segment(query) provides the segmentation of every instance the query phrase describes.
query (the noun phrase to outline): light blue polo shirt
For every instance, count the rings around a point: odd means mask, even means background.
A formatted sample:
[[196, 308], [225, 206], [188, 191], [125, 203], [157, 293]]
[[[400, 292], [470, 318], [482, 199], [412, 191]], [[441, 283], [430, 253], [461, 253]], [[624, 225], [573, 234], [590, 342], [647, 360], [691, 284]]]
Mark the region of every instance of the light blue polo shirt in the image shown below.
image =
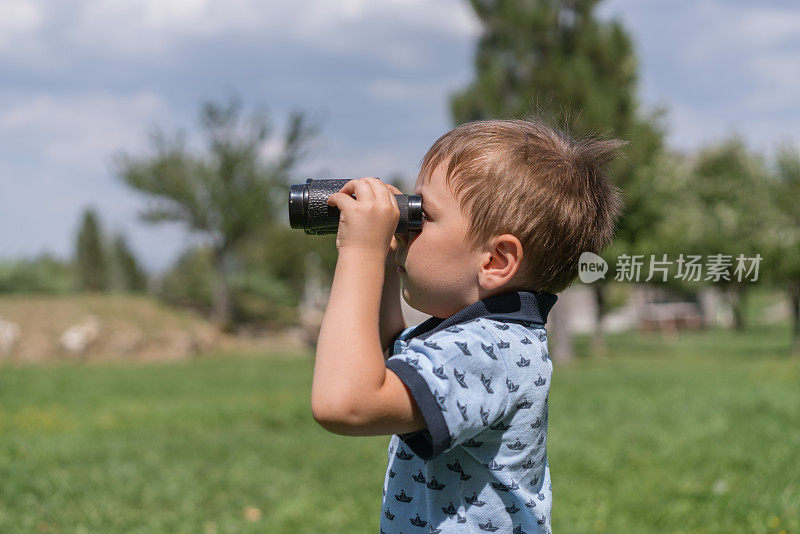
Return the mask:
[[546, 448], [548, 395], [553, 367], [548, 353], [545, 320], [557, 298], [556, 294], [517, 291], [482, 299], [446, 319], [434, 317], [401, 332], [393, 341], [392, 352], [385, 364], [406, 384], [425, 418], [427, 429], [391, 437], [388, 452], [389, 461], [384, 483], [380, 527], [383, 534], [500, 532], [517, 534], [550, 533], [551, 487]]

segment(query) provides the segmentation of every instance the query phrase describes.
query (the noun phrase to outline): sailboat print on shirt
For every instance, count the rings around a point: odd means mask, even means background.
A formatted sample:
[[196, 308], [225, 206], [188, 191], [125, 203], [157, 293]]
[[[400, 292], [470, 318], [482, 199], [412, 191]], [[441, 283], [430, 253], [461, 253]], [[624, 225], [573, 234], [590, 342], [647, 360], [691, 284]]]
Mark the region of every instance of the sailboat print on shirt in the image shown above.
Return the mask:
[[491, 486], [500, 491], [507, 492], [511, 490], [515, 490], [520, 487], [512, 480], [511, 485], [507, 485], [502, 483], [496, 482], [491, 482]]
[[415, 519], [410, 519], [410, 523], [414, 526], [420, 527], [424, 527], [427, 523], [427, 521], [425, 521], [420, 518], [418, 512]]
[[482, 501], [478, 499], [477, 493], [474, 493], [472, 498], [468, 497], [465, 497], [465, 501], [470, 505], [480, 507], [484, 506], [486, 504], [485, 501]]
[[447, 515], [448, 515], [452, 516], [457, 514], [457, 511], [452, 502], [451, 500], [450, 503], [448, 507], [447, 508], [443, 507], [441, 508], [443, 512]]
[[457, 399], [457, 406], [461, 414], [464, 421], [468, 421], [467, 410], [467, 406], [462, 404]]
[[487, 346], [482, 343], [481, 342], [481, 346], [483, 350], [489, 358], [493, 360], [497, 360], [497, 356], [494, 353], [494, 348], [491, 344]]
[[497, 423], [493, 425], [492, 424], [489, 428], [496, 431], [503, 431], [507, 430], [512, 427], [509, 426], [511, 425], [505, 424], [502, 420]]
[[465, 372], [460, 372], [455, 368], [454, 367], [453, 372], [454, 376], [457, 381], [461, 387], [465, 389], [469, 389], [465, 382]]
[[449, 380], [449, 377], [447, 377], [444, 371], [444, 367], [442, 364], [441, 366], [433, 368], [433, 374], [438, 378], [445, 380]]
[[492, 532], [496, 531], [500, 527], [496, 527], [492, 525], [491, 520], [488, 521], [488, 522], [484, 524], [478, 523], [479, 528], [482, 530]]
[[420, 364], [419, 363], [418, 359], [413, 358], [409, 357], [406, 357], [405, 360], [410, 366], [417, 370], [422, 370], [422, 368]]
[[484, 411], [484, 409], [482, 405], [480, 408], [480, 418], [481, 416], [483, 426], [488, 426], [488, 417], [490, 413], [488, 411]]
[[491, 385], [492, 377], [486, 377], [482, 372], [481, 374], [481, 381], [483, 384], [487, 392], [491, 394], [494, 393], [493, 388], [492, 390]]
[[468, 343], [464, 342], [455, 341], [454, 343], [461, 349], [462, 353], [467, 356], [471, 356], [471, 354], [468, 348]]
[[506, 379], [507, 388], [510, 393], [515, 392], [519, 389], [519, 385], [514, 384], [510, 379]]
[[488, 469], [493, 471], [497, 471], [502, 470], [505, 466], [505, 465], [497, 463], [493, 457], [492, 460], [487, 464], [482, 464]]
[[518, 451], [523, 450], [527, 447], [527, 443], [522, 443], [518, 438], [515, 443], [511, 444], [506, 444], [507, 447], [511, 450], [513, 450]]
[[396, 500], [400, 502], [407, 503], [411, 502], [414, 498], [405, 494], [404, 490], [401, 490], [401, 492], [399, 495], [395, 495]]
[[447, 486], [438, 482], [435, 477], [433, 479], [426, 484], [426, 486], [430, 489], [439, 491], [443, 489], [443, 488]]
[[414, 456], [413, 454], [407, 453], [401, 446], [401, 449], [396, 455], [397, 458], [403, 460], [410, 460], [415, 457]]

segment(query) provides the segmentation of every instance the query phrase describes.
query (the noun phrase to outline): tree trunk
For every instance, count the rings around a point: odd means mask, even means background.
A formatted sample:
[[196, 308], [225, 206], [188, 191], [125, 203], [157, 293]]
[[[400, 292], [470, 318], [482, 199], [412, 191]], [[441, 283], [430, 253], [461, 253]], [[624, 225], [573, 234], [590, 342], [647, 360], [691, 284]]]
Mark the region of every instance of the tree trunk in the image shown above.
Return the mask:
[[792, 313], [792, 321], [791, 354], [795, 356], [800, 356], [800, 280], [796, 280], [789, 283], [789, 296]]
[[605, 356], [607, 352], [603, 327], [603, 319], [605, 315], [606, 305], [606, 287], [604, 283], [599, 282], [592, 285], [595, 297], [596, 307], [595, 322], [592, 343], [592, 354], [598, 356]]
[[733, 315], [733, 326], [736, 331], [740, 332], [744, 330], [745, 326], [744, 314], [745, 302], [745, 290], [744, 285], [740, 283], [730, 285], [728, 292]]
[[554, 361], [561, 363], [569, 362], [574, 359], [574, 350], [573, 337], [569, 325], [569, 312], [564, 292], [562, 293], [548, 315], [548, 350], [551, 357]]
[[224, 250], [216, 250], [214, 254], [214, 258], [215, 278], [212, 297], [212, 319], [220, 329], [226, 330], [230, 327], [231, 315], [230, 296], [227, 273], [227, 252]]

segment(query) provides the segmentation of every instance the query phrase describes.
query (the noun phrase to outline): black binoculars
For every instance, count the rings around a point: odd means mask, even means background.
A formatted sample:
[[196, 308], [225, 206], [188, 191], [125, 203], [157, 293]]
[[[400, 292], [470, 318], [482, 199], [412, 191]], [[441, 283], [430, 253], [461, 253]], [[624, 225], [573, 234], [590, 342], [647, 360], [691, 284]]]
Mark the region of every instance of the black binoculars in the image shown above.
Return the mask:
[[[314, 179], [308, 178], [305, 184], [290, 185], [288, 201], [290, 228], [301, 229], [308, 235], [336, 234], [338, 230], [340, 211], [337, 207], [328, 205], [327, 200], [330, 195], [338, 193], [341, 189], [351, 179]], [[420, 231], [422, 224], [422, 195], [395, 195], [400, 213], [400, 218], [394, 234], [406, 234], [412, 231]], [[350, 197], [357, 198], [352, 193]]]

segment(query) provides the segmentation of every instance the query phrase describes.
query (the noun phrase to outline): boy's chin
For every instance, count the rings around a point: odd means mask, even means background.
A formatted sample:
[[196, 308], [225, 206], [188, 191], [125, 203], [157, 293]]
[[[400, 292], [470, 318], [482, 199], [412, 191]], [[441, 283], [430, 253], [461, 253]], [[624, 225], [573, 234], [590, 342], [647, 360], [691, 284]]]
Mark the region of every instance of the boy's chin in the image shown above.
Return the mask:
[[403, 299], [409, 307], [422, 313], [430, 315], [430, 313], [424, 309], [425, 307], [419, 303], [414, 300], [409, 293], [408, 289], [403, 285], [401, 288], [401, 294]]
[[404, 300], [408, 306], [415, 310], [431, 317], [437, 316], [436, 311], [431, 308], [423, 303], [417, 302], [412, 298], [410, 296], [407, 289], [403, 288], [401, 293]]

